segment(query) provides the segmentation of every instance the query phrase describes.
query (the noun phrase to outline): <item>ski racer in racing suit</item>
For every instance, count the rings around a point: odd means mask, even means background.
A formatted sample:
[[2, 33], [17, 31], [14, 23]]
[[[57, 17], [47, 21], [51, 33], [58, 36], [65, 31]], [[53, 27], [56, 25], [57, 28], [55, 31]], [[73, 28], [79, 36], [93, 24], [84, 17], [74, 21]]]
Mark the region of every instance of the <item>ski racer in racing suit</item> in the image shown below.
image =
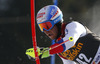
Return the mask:
[[[51, 40], [55, 40], [56, 43], [47, 48], [43, 48], [42, 50], [39, 50], [39, 56], [43, 56], [40, 58], [45, 58], [50, 56], [51, 55], [56, 54], [62, 59], [63, 63], [64, 64], [75, 64], [75, 62], [81, 64], [100, 64], [100, 37], [97, 36], [93, 33], [86, 27], [84, 26], [80, 23], [75, 21], [64, 23], [63, 20], [63, 15], [61, 11], [57, 6], [53, 5], [50, 5], [46, 6], [41, 9], [40, 10], [37, 14], [37, 23], [41, 31], [45, 33]], [[26, 52], [26, 54], [34, 58], [35, 57], [31, 55], [28, 53], [32, 53], [28, 51], [30, 50], [29, 48]], [[72, 60], [70, 61], [67, 60]]]

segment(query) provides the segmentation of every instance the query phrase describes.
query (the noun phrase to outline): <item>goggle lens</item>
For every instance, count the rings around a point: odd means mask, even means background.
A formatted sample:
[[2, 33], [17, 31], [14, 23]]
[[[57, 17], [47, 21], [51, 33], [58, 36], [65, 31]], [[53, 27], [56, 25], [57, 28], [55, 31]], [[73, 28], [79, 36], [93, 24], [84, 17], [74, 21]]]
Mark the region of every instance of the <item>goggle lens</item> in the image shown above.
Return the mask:
[[52, 28], [52, 25], [50, 21], [46, 22], [38, 24], [40, 28], [41, 31], [45, 30], [43, 29], [48, 30]]

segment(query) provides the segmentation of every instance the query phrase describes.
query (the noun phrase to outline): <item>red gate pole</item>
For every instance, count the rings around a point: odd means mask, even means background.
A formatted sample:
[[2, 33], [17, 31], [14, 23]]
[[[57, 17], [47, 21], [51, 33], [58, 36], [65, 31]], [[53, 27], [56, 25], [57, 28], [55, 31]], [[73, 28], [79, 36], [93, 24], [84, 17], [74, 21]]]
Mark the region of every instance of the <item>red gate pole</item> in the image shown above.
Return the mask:
[[35, 5], [34, 0], [32, 0], [30, 1], [31, 5], [31, 24], [32, 36], [32, 40], [34, 49], [35, 55], [36, 64], [40, 64], [40, 61], [38, 56], [37, 45], [36, 39], [35, 26]]

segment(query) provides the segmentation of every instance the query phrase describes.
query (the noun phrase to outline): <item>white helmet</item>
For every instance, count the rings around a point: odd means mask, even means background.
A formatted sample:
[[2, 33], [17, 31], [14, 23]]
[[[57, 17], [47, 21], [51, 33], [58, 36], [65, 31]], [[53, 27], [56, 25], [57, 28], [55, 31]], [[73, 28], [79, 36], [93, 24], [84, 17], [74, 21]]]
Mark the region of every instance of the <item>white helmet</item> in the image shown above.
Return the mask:
[[[37, 23], [40, 28], [42, 32], [43, 30], [46, 30], [49, 31], [51, 28], [53, 28], [54, 25], [57, 24], [58, 22], [63, 22], [63, 14], [62, 14], [62, 11], [56, 5], [49, 5], [42, 8], [42, 9], [39, 10], [39, 12], [37, 13], [37, 17], [36, 18], [37, 19]], [[41, 28], [42, 25], [39, 25], [43, 23], [44, 23], [49, 21], [49, 24], [48, 25], [50, 25], [48, 29], [44, 27]], [[50, 23], [52, 23], [50, 24]], [[46, 26], [47, 26], [47, 25]], [[51, 26], [52, 25], [52, 26]]]

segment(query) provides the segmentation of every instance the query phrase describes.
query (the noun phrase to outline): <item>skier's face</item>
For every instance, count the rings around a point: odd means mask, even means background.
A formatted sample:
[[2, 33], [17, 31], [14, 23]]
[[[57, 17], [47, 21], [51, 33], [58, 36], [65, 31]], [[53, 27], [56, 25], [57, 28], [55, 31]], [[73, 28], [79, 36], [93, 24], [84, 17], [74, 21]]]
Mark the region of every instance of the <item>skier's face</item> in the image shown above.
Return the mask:
[[57, 38], [58, 30], [57, 26], [55, 25], [52, 29], [48, 31], [44, 30], [44, 32], [49, 38], [53, 40], [53, 39]]

